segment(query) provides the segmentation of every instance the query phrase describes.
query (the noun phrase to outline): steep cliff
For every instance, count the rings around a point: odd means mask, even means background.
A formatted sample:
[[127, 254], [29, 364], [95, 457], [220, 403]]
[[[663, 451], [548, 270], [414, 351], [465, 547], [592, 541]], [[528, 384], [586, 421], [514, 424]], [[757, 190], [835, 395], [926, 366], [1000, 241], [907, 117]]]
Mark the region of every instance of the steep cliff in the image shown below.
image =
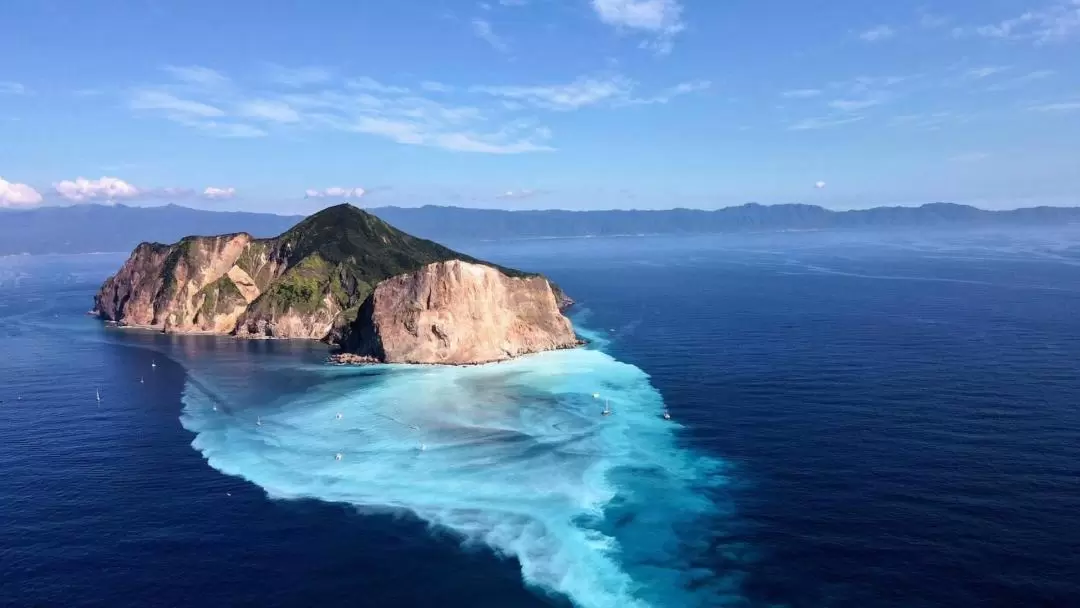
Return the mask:
[[[356, 316], [361, 304], [384, 279], [416, 270], [430, 263], [455, 259], [486, 264], [430, 241], [415, 238], [350, 205], [337, 205], [313, 215], [274, 239], [256, 239], [245, 233], [208, 237], [188, 237], [173, 245], [141, 243], [117, 273], [105, 282], [95, 299], [94, 314], [120, 325], [159, 329], [166, 332], [235, 334], [240, 337], [296, 338], [338, 341]], [[508, 269], [499, 269], [512, 276], [535, 276]], [[566, 298], [556, 289], [557, 298]]]
[[414, 272], [384, 280], [364, 302], [342, 345], [344, 350], [371, 360], [394, 363], [469, 364], [499, 361], [530, 353], [574, 347], [579, 343], [570, 322], [561, 312], [555, 292], [544, 277], [511, 277], [490, 266], [454, 260], [430, 264]]

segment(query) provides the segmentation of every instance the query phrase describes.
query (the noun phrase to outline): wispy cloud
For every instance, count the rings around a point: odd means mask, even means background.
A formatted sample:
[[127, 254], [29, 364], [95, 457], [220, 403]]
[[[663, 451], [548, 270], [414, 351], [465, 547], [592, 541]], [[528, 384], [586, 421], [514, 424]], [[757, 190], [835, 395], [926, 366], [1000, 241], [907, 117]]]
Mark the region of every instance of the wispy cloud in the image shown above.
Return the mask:
[[136, 91], [130, 101], [130, 107], [137, 110], [158, 110], [163, 112], [174, 119], [210, 118], [224, 116], [225, 112], [217, 107], [204, 103], [187, 99], [183, 99], [163, 90], [143, 89]]
[[946, 125], [964, 122], [968, 120], [968, 116], [958, 115], [951, 112], [931, 112], [927, 113], [906, 114], [894, 116], [888, 120], [888, 124], [894, 127], [908, 129], [914, 129], [937, 130]]
[[711, 81], [699, 80], [680, 83], [651, 95], [637, 95], [638, 83], [620, 75], [603, 77], [583, 77], [569, 83], [557, 84], [521, 86], [491, 86], [473, 87], [474, 91], [479, 92], [546, 110], [569, 111], [602, 104], [619, 105], [664, 104], [677, 97], [702, 91], [711, 87]]
[[0, 81], [0, 95], [26, 95], [29, 91], [27, 87], [21, 83], [9, 81]]
[[541, 108], [560, 111], [568, 111], [598, 104], [613, 99], [628, 98], [635, 84], [625, 77], [615, 76], [607, 78], [582, 78], [570, 83], [547, 85], [513, 86], [488, 86], [474, 87], [474, 91], [488, 94], [507, 99], [517, 100]]
[[1080, 110], [1080, 100], [1071, 100], [1067, 101], [1040, 104], [1029, 106], [1029, 109], [1033, 111], [1044, 112], [1070, 112]]
[[864, 98], [862, 99], [836, 99], [829, 102], [827, 107], [844, 112], [854, 112], [880, 105], [885, 101], [881, 98]]
[[1080, 35], [1080, 0], [1057, 0], [1038, 9], [1029, 10], [1021, 14], [992, 23], [982, 25], [957, 27], [952, 30], [955, 37], [982, 37], [1008, 40], [1031, 41], [1037, 44], [1047, 44], [1066, 41]]
[[403, 94], [411, 92], [408, 88], [394, 85], [385, 84], [369, 77], [357, 77], [349, 79], [345, 82], [347, 88], [352, 89], [384, 94]]
[[819, 89], [805, 88], [807, 89], [797, 89], [785, 91], [781, 93], [781, 97], [792, 99], [805, 99], [817, 97], [822, 95], [823, 91]]
[[857, 116], [844, 116], [840, 117], [834, 116], [828, 116], [805, 119], [789, 125], [788, 130], [795, 131], [820, 130], [837, 127], [861, 121], [865, 117]]
[[660, 54], [667, 54], [672, 50], [673, 38], [685, 28], [682, 18], [683, 7], [678, 0], [592, 0], [592, 7], [602, 22], [620, 29], [637, 31], [653, 36], [641, 45]]
[[245, 117], [279, 123], [296, 123], [300, 121], [300, 114], [286, 102], [278, 100], [256, 99], [242, 102], [238, 107], [238, 113]]
[[509, 51], [509, 46], [502, 38], [495, 33], [490, 22], [486, 20], [477, 18], [471, 22], [472, 32], [479, 38], [487, 43], [496, 50], [504, 53]]
[[551, 131], [531, 116], [538, 110], [566, 112], [592, 106], [620, 107], [632, 105], [665, 104], [679, 97], [709, 89], [711, 82], [701, 80], [683, 82], [649, 94], [640, 93], [637, 83], [620, 75], [585, 77], [564, 84], [457, 87], [426, 80], [412, 87], [383, 83], [368, 77], [342, 78], [296, 90], [296, 82], [311, 82], [311, 78], [270, 79], [270, 83], [248, 90], [235, 84], [225, 87], [208, 87], [191, 84], [186, 71], [181, 81], [132, 90], [127, 103], [140, 114], [158, 116], [218, 137], [259, 137], [287, 129], [328, 130], [369, 135], [402, 144], [487, 154], [514, 154], [554, 150]]
[[860, 40], [871, 43], [885, 41], [893, 38], [896, 34], [895, 30], [891, 27], [887, 25], [879, 25], [859, 33], [858, 36]]
[[39, 192], [27, 184], [10, 182], [0, 177], [0, 208], [4, 208], [27, 207], [35, 205], [41, 202], [43, 198]]
[[544, 191], [529, 189], [522, 189], [518, 190], [508, 190], [494, 197], [499, 200], [523, 200], [530, 199], [545, 193]]
[[305, 198], [327, 198], [358, 199], [363, 197], [369, 192], [361, 187], [352, 187], [348, 188], [338, 187], [331, 187], [322, 189], [307, 189], [305, 192]]
[[972, 68], [966, 71], [965, 78], [979, 80], [1008, 71], [1010, 68], [1007, 66], [982, 66], [984, 67]]
[[218, 71], [202, 66], [166, 66], [164, 69], [177, 80], [185, 83], [207, 87], [213, 87], [227, 85], [230, 80]]

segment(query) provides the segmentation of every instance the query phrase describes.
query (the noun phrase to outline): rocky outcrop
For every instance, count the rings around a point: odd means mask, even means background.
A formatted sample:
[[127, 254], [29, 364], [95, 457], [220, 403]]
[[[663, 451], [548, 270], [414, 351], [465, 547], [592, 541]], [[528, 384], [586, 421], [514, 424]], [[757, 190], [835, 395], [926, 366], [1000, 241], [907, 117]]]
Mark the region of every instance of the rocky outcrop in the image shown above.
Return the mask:
[[363, 305], [343, 344], [344, 351], [358, 356], [360, 361], [374, 360], [391, 363], [417, 363], [462, 365], [500, 361], [530, 353], [575, 347], [579, 344], [569, 320], [560, 311], [560, 304], [550, 283], [543, 276], [511, 277], [490, 266], [453, 260], [428, 265], [417, 271], [381, 282]]
[[245, 233], [212, 237], [189, 237], [174, 245], [140, 244], [118, 273], [107, 280], [96, 297], [94, 311], [101, 317], [121, 325], [154, 328], [168, 332], [189, 333], [210, 332], [219, 333], [232, 331], [236, 321], [259, 292], [248, 274], [237, 266], [238, 259], [254, 239]]
[[[115, 276], [108, 278], [95, 298], [93, 313], [118, 325], [151, 328], [172, 333], [204, 333], [229, 334], [245, 338], [289, 338], [323, 340], [339, 344], [351, 327], [363, 303], [382, 280], [418, 270], [431, 263], [458, 260], [493, 270], [497, 275], [548, 284], [542, 277], [488, 264], [434, 243], [403, 233], [374, 216], [349, 205], [338, 205], [317, 213], [274, 239], [256, 239], [245, 233], [208, 237], [188, 237], [173, 245], [141, 243]], [[562, 307], [572, 303], [553, 285], [545, 290]]]

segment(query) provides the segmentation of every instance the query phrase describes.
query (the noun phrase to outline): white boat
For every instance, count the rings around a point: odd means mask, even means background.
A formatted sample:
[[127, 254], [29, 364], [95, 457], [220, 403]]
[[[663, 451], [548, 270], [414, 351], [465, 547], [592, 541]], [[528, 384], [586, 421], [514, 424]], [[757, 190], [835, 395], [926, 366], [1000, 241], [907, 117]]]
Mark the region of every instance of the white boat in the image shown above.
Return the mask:
[[96, 398], [97, 402], [101, 403], [101, 399], [100, 390], [96, 390]]

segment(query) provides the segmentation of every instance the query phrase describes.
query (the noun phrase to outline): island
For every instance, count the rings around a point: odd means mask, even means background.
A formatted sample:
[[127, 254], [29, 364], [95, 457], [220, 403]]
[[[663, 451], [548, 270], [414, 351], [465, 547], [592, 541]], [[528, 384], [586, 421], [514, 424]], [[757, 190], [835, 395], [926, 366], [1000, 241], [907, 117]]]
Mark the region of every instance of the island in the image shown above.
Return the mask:
[[575, 347], [581, 343], [563, 311], [574, 302], [543, 276], [498, 266], [405, 233], [353, 205], [343, 204], [317, 212], [275, 238], [257, 239], [246, 233], [187, 237], [174, 244], [140, 243], [118, 272], [106, 280], [95, 298], [92, 314], [117, 326], [151, 329], [170, 333], [231, 335], [240, 338], [308, 339], [325, 341], [339, 348], [336, 363], [372, 362], [463, 365], [494, 362], [536, 352]]

